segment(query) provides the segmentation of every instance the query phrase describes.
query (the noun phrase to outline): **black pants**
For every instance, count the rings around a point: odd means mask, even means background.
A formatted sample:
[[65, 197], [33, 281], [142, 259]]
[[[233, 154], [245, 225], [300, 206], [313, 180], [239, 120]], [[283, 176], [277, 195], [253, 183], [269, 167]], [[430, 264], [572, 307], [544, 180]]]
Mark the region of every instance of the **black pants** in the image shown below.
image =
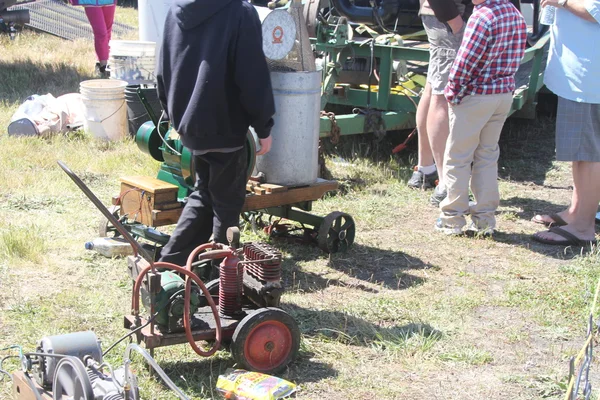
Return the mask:
[[209, 153], [199, 156], [194, 156], [196, 180], [196, 187], [188, 199], [169, 242], [162, 248], [160, 260], [184, 266], [190, 253], [198, 246], [208, 242], [212, 232], [215, 242], [227, 244], [226, 234], [228, 227], [239, 226], [239, 217], [245, 201], [245, 196], [247, 179], [247, 149], [245, 145], [243, 149], [230, 153]]

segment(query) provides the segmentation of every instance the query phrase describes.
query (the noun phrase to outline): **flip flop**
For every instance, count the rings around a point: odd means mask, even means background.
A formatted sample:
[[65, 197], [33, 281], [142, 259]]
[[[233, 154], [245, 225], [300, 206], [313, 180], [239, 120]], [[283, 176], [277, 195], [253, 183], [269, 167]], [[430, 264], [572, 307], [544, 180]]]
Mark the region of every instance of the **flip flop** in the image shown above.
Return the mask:
[[554, 226], [558, 227], [567, 225], [567, 222], [562, 219], [558, 214], [554, 213], [547, 214], [547, 216], [553, 221], [549, 222], [543, 219], [543, 215], [536, 215], [530, 220], [536, 223], [541, 224], [549, 227]]
[[532, 239], [540, 243], [552, 245], [567, 246], [571, 246], [586, 247], [590, 245], [590, 244], [594, 245], [598, 244], [596, 240], [586, 240], [580, 239], [571, 233], [559, 227], [551, 227], [548, 231], [564, 238], [566, 240], [558, 240], [546, 239], [540, 236], [540, 234], [545, 232], [539, 232], [533, 235], [532, 234]]

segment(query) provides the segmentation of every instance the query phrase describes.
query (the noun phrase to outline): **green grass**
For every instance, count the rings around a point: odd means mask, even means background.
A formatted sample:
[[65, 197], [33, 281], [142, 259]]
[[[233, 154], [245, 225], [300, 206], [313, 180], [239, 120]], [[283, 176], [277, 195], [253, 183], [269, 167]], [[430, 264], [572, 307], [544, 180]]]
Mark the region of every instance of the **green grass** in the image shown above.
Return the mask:
[[[570, 171], [567, 165], [553, 160], [553, 120], [542, 115], [537, 121], [508, 120], [501, 142], [499, 231], [494, 240], [438, 236], [432, 228], [438, 211], [427, 203], [430, 192], [412, 191], [405, 184], [416, 158], [416, 143], [400, 154], [391, 155], [391, 150], [407, 133], [392, 133], [379, 143], [369, 136], [344, 138], [337, 146], [326, 145], [328, 170], [341, 189], [312, 204], [317, 216], [340, 210], [349, 213], [356, 222], [356, 240], [350, 252], [328, 256], [316, 247], [268, 238], [261, 232], [243, 231], [243, 240], [267, 240], [282, 251], [285, 291], [281, 305], [299, 324], [302, 339], [299, 357], [280, 376], [299, 385], [298, 399], [342, 398], [379, 399], [415, 398], [478, 398], [503, 399], [562, 398], [569, 356], [577, 354], [585, 339], [587, 318], [600, 272], [600, 253], [538, 245], [528, 237], [541, 228], [528, 220], [537, 212], [560, 211], [570, 201]], [[31, 352], [43, 336], [92, 329], [107, 347], [125, 334], [122, 317], [130, 312], [131, 284], [124, 259], [107, 259], [84, 249], [84, 243], [97, 237], [101, 213], [58, 166], [57, 160], [64, 161], [106, 206], [119, 190], [119, 178], [130, 175], [156, 176], [159, 165], [129, 140], [104, 144], [81, 132], [45, 138], [14, 138], [5, 134], [9, 119], [25, 98], [34, 93], [64, 94], [77, 91], [79, 82], [92, 76], [94, 57], [91, 42], [67, 42], [50, 36], [25, 31], [13, 42], [0, 35], [0, 188], [0, 349], [16, 343]], [[197, 356], [187, 344], [156, 349], [155, 359], [190, 399], [217, 399], [215, 385], [218, 375], [235, 364], [229, 352], [223, 350], [208, 359]], [[133, 363], [144, 399], [172, 399], [174, 394], [146, 370], [141, 356], [136, 356]], [[123, 360], [124, 343], [109, 353], [106, 361], [117, 367]], [[135, 25], [136, 11], [119, 8], [118, 17]], [[0, 380], [0, 398], [11, 398], [10, 382]], [[20, 367], [11, 360], [2, 365], [12, 371]], [[6, 349], [0, 357], [13, 353]]]

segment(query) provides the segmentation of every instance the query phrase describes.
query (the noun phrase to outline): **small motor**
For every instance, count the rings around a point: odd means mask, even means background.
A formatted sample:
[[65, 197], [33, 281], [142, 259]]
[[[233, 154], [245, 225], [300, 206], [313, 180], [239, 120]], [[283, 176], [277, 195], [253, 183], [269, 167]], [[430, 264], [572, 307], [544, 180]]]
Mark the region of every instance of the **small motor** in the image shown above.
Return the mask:
[[[155, 318], [155, 322], [162, 332], [169, 333], [184, 332], [183, 322], [184, 308], [184, 294], [185, 282], [180, 276], [173, 272], [169, 271], [162, 271], [160, 274], [161, 288], [154, 298], [154, 310], [158, 313]], [[190, 312], [192, 316], [197, 310], [200, 302], [200, 298], [197, 289], [193, 288], [190, 297]], [[148, 292], [142, 289], [142, 300], [145, 307], [150, 311], [150, 297]]]
[[107, 374], [102, 370], [108, 365], [102, 361], [102, 352], [99, 341], [94, 333], [89, 331], [54, 336], [42, 337], [35, 354], [24, 359], [23, 368], [27, 371], [31, 371], [34, 379], [41, 387], [52, 392], [54, 400], [69, 398], [96, 400], [119, 400], [124, 399], [139, 400], [139, 394], [136, 376], [125, 366], [113, 370], [109, 369], [111, 374]]

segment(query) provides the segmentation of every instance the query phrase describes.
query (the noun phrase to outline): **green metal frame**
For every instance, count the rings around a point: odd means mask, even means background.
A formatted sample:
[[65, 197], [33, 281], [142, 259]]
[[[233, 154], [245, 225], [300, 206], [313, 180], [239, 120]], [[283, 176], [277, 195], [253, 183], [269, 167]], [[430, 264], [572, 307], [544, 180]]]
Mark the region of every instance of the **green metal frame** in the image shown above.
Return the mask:
[[[324, 69], [323, 89], [321, 105], [323, 110], [328, 105], [348, 106], [378, 111], [387, 131], [393, 130], [410, 129], [415, 127], [416, 105], [420, 101], [420, 96], [409, 96], [405, 94], [396, 94], [391, 92], [393, 68], [394, 61], [412, 61], [429, 63], [429, 50], [425, 48], [406, 47], [382, 44], [375, 42], [373, 46], [373, 57], [379, 60], [379, 91], [369, 93], [369, 89], [347, 88], [335, 90], [338, 76], [342, 66], [337, 60], [344, 49], [350, 48], [356, 57], [371, 57], [371, 39], [360, 42], [346, 39], [348, 35], [348, 26], [344, 24], [328, 26], [321, 24], [317, 32], [316, 38], [311, 39], [317, 51], [327, 53], [330, 61]], [[543, 85], [543, 73], [541, 69], [544, 49], [550, 39], [548, 33], [534, 45], [526, 50], [521, 64], [533, 61], [532, 68], [527, 85], [516, 89], [510, 115], [520, 110], [525, 111], [520, 115], [532, 118], [534, 115], [536, 94]], [[335, 123], [339, 128], [336, 134], [349, 135], [369, 133], [373, 131], [366, 123], [367, 115], [363, 113], [335, 115]], [[323, 115], [320, 119], [320, 138], [332, 136], [332, 118]], [[406, 36], [402, 39], [426, 40], [423, 30]]]

